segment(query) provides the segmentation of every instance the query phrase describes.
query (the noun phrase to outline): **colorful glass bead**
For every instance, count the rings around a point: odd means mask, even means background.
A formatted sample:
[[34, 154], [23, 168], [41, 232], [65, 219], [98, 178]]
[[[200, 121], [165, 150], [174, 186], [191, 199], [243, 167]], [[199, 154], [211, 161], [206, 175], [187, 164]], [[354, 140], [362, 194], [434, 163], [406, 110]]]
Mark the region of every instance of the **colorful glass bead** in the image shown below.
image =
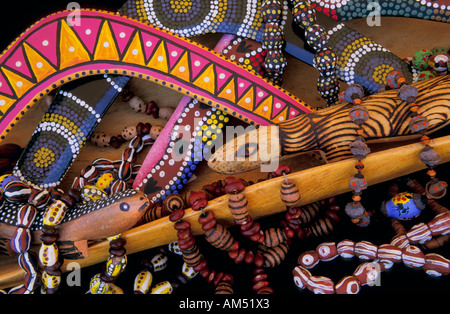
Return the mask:
[[427, 118], [423, 116], [419, 115], [412, 117], [409, 123], [409, 126], [412, 132], [417, 133], [423, 131], [424, 131], [428, 128], [429, 124], [429, 122]]
[[343, 258], [350, 258], [354, 257], [355, 253], [354, 252], [356, 243], [350, 240], [342, 240], [344, 241], [340, 241], [337, 245], [337, 251], [339, 255]]
[[117, 277], [118, 276], [125, 270], [127, 263], [127, 257], [124, 253], [124, 255], [120, 256], [111, 255], [108, 259], [106, 263], [106, 272], [109, 276], [113, 277]]
[[305, 37], [308, 44], [310, 46], [315, 50], [318, 51], [323, 49], [326, 48], [327, 44], [327, 34], [324, 28], [321, 26], [317, 24], [313, 24], [305, 29]]
[[309, 26], [316, 23], [316, 16], [314, 10], [309, 2], [309, 1], [294, 0], [293, 2], [292, 0], [293, 7], [292, 12], [294, 20], [294, 21], [304, 29]]
[[117, 174], [119, 179], [125, 181], [126, 181], [131, 178], [132, 172], [132, 165], [129, 161], [125, 160], [122, 160], [118, 169]]
[[160, 254], [156, 254], [151, 260], [151, 263], [155, 272], [164, 270], [167, 267], [168, 259], [167, 255], [162, 253], [158, 253]]
[[431, 79], [436, 77], [436, 74], [431, 71], [427, 70], [426, 71], [422, 71], [418, 73], [417, 77], [417, 81], [423, 81]]
[[18, 227], [15, 231], [11, 239], [10, 244], [12, 250], [18, 253], [24, 253], [29, 250], [31, 241], [31, 234], [30, 230], [31, 229]]
[[24, 280], [24, 286], [25, 286], [27, 290], [32, 292], [40, 285], [41, 281], [41, 276], [35, 273], [36, 274], [26, 274]]
[[182, 273], [185, 278], [190, 279], [194, 278], [198, 273], [198, 272], [194, 270], [194, 268], [190, 266], [186, 263], [184, 262], [182, 266]]
[[298, 288], [305, 289], [307, 286], [307, 284], [312, 275], [311, 274], [307, 269], [301, 266], [297, 266], [293, 269], [292, 273], [294, 281], [294, 282]]
[[100, 175], [95, 184], [96, 187], [101, 190], [107, 193], [109, 193], [111, 186], [115, 179], [116, 179], [113, 173], [111, 172], [107, 172]]
[[43, 265], [48, 267], [52, 266], [58, 261], [59, 257], [59, 251], [58, 247], [56, 243], [48, 244], [42, 243], [42, 244], [39, 251], [39, 258], [41, 262]]
[[385, 215], [392, 218], [399, 219], [411, 219], [419, 216], [423, 209], [425, 209], [426, 204], [421, 200], [421, 195], [407, 192], [403, 192], [398, 194], [386, 202], [383, 202], [380, 211]]
[[360, 282], [362, 286], [375, 283], [377, 279], [378, 279], [380, 275], [380, 271], [381, 267], [378, 263], [374, 262], [367, 262], [358, 266], [353, 275]]
[[319, 263], [320, 261], [319, 255], [316, 250], [311, 250], [303, 252], [298, 258], [297, 261], [299, 265], [307, 269], [311, 269]]
[[17, 177], [11, 174], [5, 174], [1, 176], [0, 177], [0, 190], [3, 190], [5, 186], [9, 183], [13, 181], [21, 181]]
[[429, 67], [428, 63], [428, 59], [432, 56], [432, 52], [426, 49], [422, 49], [424, 50], [417, 51], [413, 56], [411, 62], [412, 66], [417, 70], [421, 71], [425, 70]]
[[417, 247], [413, 245], [410, 245], [402, 249], [402, 260], [405, 265], [412, 268], [418, 268], [422, 267], [425, 263], [425, 256], [423, 252]]
[[17, 213], [16, 221], [16, 225], [19, 227], [28, 228], [32, 225], [36, 217], [37, 213], [36, 209], [33, 205], [25, 204], [20, 207]]
[[[333, 50], [328, 48], [324, 48], [315, 54], [313, 60], [313, 66], [325, 77], [331, 77], [335, 74], [337, 63], [337, 55]], [[330, 82], [330, 86], [335, 86], [334, 81], [332, 85]], [[327, 81], [324, 81], [324, 85], [325, 83]]]
[[109, 283], [109, 286], [107, 292], [106, 290], [106, 294], [116, 295], [117, 294], [124, 294], [123, 290], [119, 287], [113, 283]]
[[352, 121], [354, 123], [359, 126], [366, 122], [368, 120], [369, 116], [369, 114], [367, 110], [364, 106], [359, 105], [357, 106], [353, 106], [350, 111], [350, 118]]
[[23, 202], [27, 200], [32, 191], [31, 187], [25, 183], [21, 181], [11, 181], [4, 186], [3, 191], [4, 196], [7, 201], [12, 202]]
[[352, 153], [358, 160], [362, 160], [363, 159], [370, 153], [370, 149], [363, 138], [358, 137], [358, 138], [349, 144], [349, 147]]
[[432, 147], [428, 146], [426, 146], [422, 151], [419, 156], [420, 160], [429, 167], [433, 167], [437, 165], [441, 160], [440, 156], [439, 155], [436, 151], [434, 151]]
[[425, 255], [425, 263], [423, 267], [423, 270], [429, 275], [435, 277], [446, 276], [450, 274], [450, 260], [447, 259], [438, 254], [434, 253], [430, 253]]
[[150, 293], [153, 294], [171, 294], [173, 290], [173, 288], [169, 281], [164, 281], [157, 284], [152, 288]]
[[34, 206], [38, 209], [42, 208], [47, 205], [47, 204], [50, 199], [50, 195], [48, 191], [49, 190], [43, 189], [45, 190], [36, 189], [32, 189], [32, 191], [28, 199], [28, 203]]
[[103, 158], [100, 158], [96, 159], [91, 163], [94, 167], [100, 171], [110, 171], [114, 170], [114, 162], [108, 159]]
[[57, 200], [49, 206], [44, 213], [43, 218], [43, 224], [47, 226], [55, 226], [59, 224], [64, 218], [67, 209], [67, 205], [63, 202], [59, 200]]
[[284, 44], [285, 43], [284, 38], [284, 34], [282, 28], [277, 24], [271, 23], [267, 23], [263, 34], [262, 41], [263, 47], [269, 51], [272, 50], [281, 48]]
[[99, 273], [92, 277], [92, 278], [90, 282], [89, 289], [92, 295], [93, 294], [106, 294], [110, 287], [110, 284], [100, 279], [101, 274]]
[[99, 188], [93, 185], [85, 185], [81, 190], [81, 195], [85, 202], [94, 201], [104, 198], [108, 196], [108, 194]]
[[347, 276], [343, 278], [335, 285], [335, 290], [336, 294], [356, 294], [360, 293], [361, 285], [357, 278], [353, 276]]
[[415, 101], [418, 95], [418, 91], [416, 87], [409, 85], [403, 85], [398, 89], [397, 94], [401, 100], [411, 103]]
[[330, 261], [336, 258], [338, 255], [336, 244], [333, 242], [324, 242], [326, 243], [321, 243], [316, 249], [316, 250], [321, 261]]
[[93, 181], [98, 175], [98, 173], [97, 168], [93, 165], [91, 164], [82, 169], [80, 175], [85, 178], [89, 182]]
[[128, 187], [126, 182], [122, 180], [117, 180], [113, 182], [111, 186], [110, 194], [113, 194], [126, 190]]
[[37, 258], [34, 252], [28, 251], [19, 255], [18, 259], [18, 263], [21, 268], [25, 273], [30, 274], [37, 274], [38, 268], [38, 263]]
[[423, 223], [419, 223], [419, 224], [413, 226], [406, 234], [411, 243], [416, 243], [423, 244], [428, 241], [432, 239], [432, 232], [430, 228], [427, 224]]
[[355, 255], [359, 258], [363, 260], [373, 260], [377, 258], [377, 254], [378, 246], [375, 245], [367, 241], [360, 241], [355, 244]]
[[311, 276], [308, 281], [307, 283], [307, 287], [308, 289], [316, 294], [334, 294], [334, 284], [332, 280], [324, 276]]
[[359, 193], [363, 190], [367, 189], [368, 185], [368, 181], [363, 178], [359, 177], [356, 175], [355, 176], [349, 179], [349, 186], [355, 193]]
[[389, 88], [394, 89], [396, 89], [400, 87], [401, 86], [400, 83], [403, 77], [404, 77], [402, 73], [399, 71], [390, 71], [386, 76], [386, 84]]
[[147, 270], [142, 270], [136, 277], [134, 283], [133, 289], [135, 293], [147, 294], [150, 289], [151, 286], [153, 281], [153, 276], [151, 272]]
[[179, 245], [177, 241], [173, 242], [168, 245], [168, 250], [173, 253], [178, 255], [182, 255], [182, 253], [179, 247]]
[[426, 193], [429, 198], [436, 199], [442, 198], [446, 193], [448, 184], [444, 181], [440, 181], [436, 179], [431, 179], [427, 184], [425, 188], [426, 192]]
[[440, 214], [439, 214], [429, 222], [427, 224], [430, 228], [432, 236], [443, 235], [450, 233], [450, 211], [446, 211]]
[[52, 275], [48, 273], [48, 272], [44, 270], [44, 271], [42, 274], [42, 282], [46, 287], [47, 288], [53, 289], [58, 288], [61, 282], [61, 276], [57, 275]]
[[393, 264], [401, 261], [402, 259], [402, 250], [399, 248], [393, 245], [389, 244], [384, 244], [379, 246], [378, 250], [377, 257], [380, 261], [380, 262], [384, 264], [385, 268], [390, 268]]

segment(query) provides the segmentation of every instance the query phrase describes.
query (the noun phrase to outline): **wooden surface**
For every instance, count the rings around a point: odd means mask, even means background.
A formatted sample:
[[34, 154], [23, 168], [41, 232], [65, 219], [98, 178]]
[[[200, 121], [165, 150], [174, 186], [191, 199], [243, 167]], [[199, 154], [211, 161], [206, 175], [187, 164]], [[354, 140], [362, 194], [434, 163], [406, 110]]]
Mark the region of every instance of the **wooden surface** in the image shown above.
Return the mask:
[[[436, 46], [450, 47], [450, 38], [441, 34], [449, 34], [450, 28], [449, 24], [403, 18], [394, 18], [382, 17], [380, 27], [369, 27], [363, 18], [345, 23], [401, 57], [411, 56], [420, 49], [430, 49]], [[308, 155], [288, 161], [295, 171], [303, 170], [291, 176], [298, 183], [302, 196], [303, 204], [348, 191], [347, 180], [354, 171], [354, 160], [347, 160], [334, 165], [325, 165], [319, 160]], [[418, 157], [421, 145], [414, 142], [410, 147], [393, 148], [407, 143], [385, 143], [371, 146], [372, 151], [377, 151], [366, 158], [364, 173], [370, 185], [423, 169], [423, 165], [419, 162]], [[288, 55], [288, 65], [284, 78], [284, 88], [314, 107], [321, 107], [325, 104], [316, 91], [317, 71]], [[168, 243], [177, 239], [176, 235], [166, 217], [159, 220], [133, 229], [123, 234], [128, 240], [126, 248], [129, 254]], [[247, 189], [252, 217], [258, 218], [282, 211], [283, 207], [277, 194], [280, 179], [272, 180], [270, 184], [255, 184]], [[119, 134], [124, 126], [136, 124], [140, 121], [163, 124], [163, 120], [150, 118], [142, 114], [134, 113], [127, 104], [118, 99], [112, 106], [97, 128], [98, 131], [103, 131], [113, 134]], [[64, 179], [61, 187], [66, 190], [75, 176], [79, 175], [80, 170], [95, 159], [101, 157], [115, 160], [120, 158], [123, 149], [99, 148], [88, 143], [83, 149]], [[136, 79], [132, 79], [130, 89], [147, 101], [153, 100], [161, 107], [167, 106], [176, 107], [182, 95], [157, 85]], [[25, 146], [46, 109], [46, 104], [42, 101], [30, 110], [5, 139], [3, 143], [15, 143]], [[17, 259], [0, 258], [0, 288], [8, 287], [22, 280], [23, 274], [17, 264]], [[189, 183], [185, 190], [195, 189], [225, 177], [213, 172], [203, 163], [198, 169], [195, 180]], [[79, 262], [83, 267], [105, 261], [108, 256], [108, 242], [100, 242], [90, 246], [89, 253], [91, 257]], [[219, 220], [231, 223], [231, 218], [226, 206], [226, 196], [211, 202], [209, 209], [214, 210]], [[448, 162], [450, 154], [450, 138], [446, 136], [435, 141], [437, 151], [445, 158], [442, 162]], [[206, 46], [214, 47], [220, 35], [207, 35], [194, 38]], [[239, 176], [247, 180], [254, 180], [265, 178], [266, 174], [255, 171]], [[193, 224], [194, 233], [199, 234], [200, 230], [196, 220], [198, 213], [187, 211], [187, 217]], [[146, 147], [139, 155], [138, 162], [142, 162], [150, 148]], [[394, 149], [383, 152], [387, 148]], [[234, 120], [232, 123], [241, 123]]]

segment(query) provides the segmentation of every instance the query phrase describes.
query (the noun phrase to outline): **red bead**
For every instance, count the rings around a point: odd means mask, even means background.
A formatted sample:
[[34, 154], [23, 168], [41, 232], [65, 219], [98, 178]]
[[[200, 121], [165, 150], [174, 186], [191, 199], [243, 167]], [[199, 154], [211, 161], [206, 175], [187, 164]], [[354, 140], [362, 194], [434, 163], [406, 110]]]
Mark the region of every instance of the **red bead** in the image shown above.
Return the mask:
[[176, 222], [183, 218], [184, 214], [184, 210], [182, 209], [177, 209], [170, 214], [169, 219], [172, 222]]
[[202, 225], [202, 230], [207, 231], [214, 227], [216, 224], [216, 220], [214, 217], [212, 220]]
[[197, 272], [198, 272], [202, 270], [206, 267], [207, 267], [208, 263], [207, 260], [203, 259], [201, 262], [192, 268]]
[[262, 288], [257, 291], [258, 294], [273, 294], [274, 292], [273, 288], [269, 287], [271, 286], [267, 286]]
[[281, 165], [273, 172], [272, 173], [272, 177], [278, 177], [284, 174], [288, 174], [292, 171], [291, 170], [290, 166], [286, 165]]
[[174, 224], [174, 228], [177, 230], [183, 230], [190, 229], [191, 224], [188, 221], [184, 220], [182, 221], [178, 221]]
[[255, 255], [254, 262], [255, 266], [258, 267], [262, 267], [264, 263], [264, 258], [260, 253], [256, 253]]
[[216, 287], [221, 281], [222, 283], [222, 279], [225, 274], [223, 272], [219, 272], [221, 273], [216, 274], [213, 280], [213, 283]]
[[269, 282], [267, 281], [260, 281], [256, 283], [255, 283], [252, 288], [255, 291], [257, 291], [265, 287], [269, 286]]
[[243, 248], [242, 248], [238, 251], [238, 255], [234, 260], [236, 264], [238, 264], [243, 261], [246, 254], [246, 250]]
[[222, 281], [227, 282], [231, 283], [229, 284], [234, 284], [234, 280], [233, 276], [229, 274], [225, 274], [222, 278]]
[[204, 215], [200, 215], [198, 219], [198, 222], [203, 225], [209, 222], [213, 219], [215, 218], [214, 213], [213, 211], [209, 211]]
[[204, 268], [199, 272], [202, 278], [207, 278], [209, 276], [210, 272], [209, 268], [207, 267]]
[[150, 123], [145, 123], [143, 126], [141, 131], [142, 135], [143, 136], [144, 136], [150, 133], [150, 130], [152, 126]]
[[229, 250], [228, 253], [229, 257], [234, 260], [235, 259], [236, 259], [239, 253], [239, 250]]
[[293, 238], [295, 235], [295, 231], [290, 228], [286, 227], [284, 228], [284, 232], [288, 238]]
[[252, 251], [248, 251], [246, 254], [244, 259], [247, 264], [249, 264], [253, 263], [254, 259], [254, 253]]
[[229, 250], [230, 251], [237, 251], [239, 248], [239, 242], [237, 241], [235, 241], [232, 246]]
[[253, 283], [254, 283], [265, 280], [269, 277], [268, 276], [266, 273], [260, 273], [258, 274], [252, 279]]
[[248, 217], [244, 222], [240, 224], [240, 227], [241, 231], [246, 231], [253, 227], [254, 223], [253, 217], [249, 216]]
[[235, 177], [227, 177], [224, 179], [225, 185], [226, 185], [230, 184], [234, 182], [242, 182], [242, 180]]
[[192, 191], [189, 195], [188, 201], [188, 205], [191, 207], [198, 201], [204, 199], [208, 200], [208, 196], [206, 192], [201, 190], [199, 191]]
[[253, 235], [257, 233], [259, 233], [260, 229], [260, 224], [258, 223], [254, 223], [251, 229], [243, 231], [241, 226], [241, 234], [247, 237], [251, 237]]
[[192, 235], [191, 231], [192, 230], [188, 229], [177, 230], [177, 235], [178, 239], [185, 239], [190, 235]]
[[179, 241], [179, 246], [180, 250], [187, 250], [193, 247], [195, 244], [196, 243], [195, 238], [193, 238], [188, 242], [184, 243], [180, 243]]
[[225, 191], [227, 194], [238, 193], [244, 190], [245, 188], [245, 184], [241, 181], [233, 181], [235, 182], [231, 182], [225, 186]]
[[209, 283], [211, 283], [213, 281], [215, 276], [216, 276], [216, 272], [215, 270], [211, 270], [208, 276], [207, 281]]

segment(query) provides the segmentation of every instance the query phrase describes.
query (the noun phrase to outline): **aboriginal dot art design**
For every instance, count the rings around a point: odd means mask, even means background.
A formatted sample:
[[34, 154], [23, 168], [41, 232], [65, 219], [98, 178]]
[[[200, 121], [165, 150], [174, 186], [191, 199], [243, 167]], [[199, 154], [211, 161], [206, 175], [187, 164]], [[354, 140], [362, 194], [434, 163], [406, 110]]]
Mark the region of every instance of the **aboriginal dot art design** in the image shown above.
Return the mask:
[[385, 86], [386, 82], [385, 78], [389, 72], [396, 70], [405, 73], [405, 77], [410, 84], [413, 80], [413, 76], [410, 68], [407, 63], [397, 57], [385, 48], [342, 24], [339, 24], [328, 32], [329, 40], [330, 45], [339, 57], [337, 62], [338, 64], [337, 70], [340, 78], [349, 84], [360, 84], [370, 94], [376, 93]]
[[[68, 222], [95, 211], [103, 209], [111, 205], [127, 199], [136, 195], [138, 192], [133, 189], [129, 189], [98, 200], [85, 203], [80, 203], [74, 206], [71, 210], [67, 211], [61, 223]], [[17, 213], [23, 204], [13, 203], [5, 201], [0, 207], [0, 223], [2, 223], [15, 226]], [[31, 231], [36, 231], [41, 230], [43, 223], [44, 210], [40, 211], [37, 211], [37, 216], [30, 228]]]
[[[35, 24], [10, 46], [0, 58], [0, 140], [4, 137], [30, 106], [35, 103], [49, 91], [78, 78], [100, 74], [113, 74], [137, 77], [151, 81], [170, 88], [218, 109], [247, 118], [251, 125], [271, 124], [281, 116], [288, 120], [293, 113], [308, 112], [314, 110], [291, 94], [269, 83], [261, 77], [250, 74], [250, 72], [211, 50], [168, 32], [134, 20], [105, 12], [86, 10], [80, 10], [80, 25], [69, 26], [66, 20], [70, 12], [62, 12], [51, 15]], [[262, 115], [255, 114], [258, 108], [267, 106], [269, 110]]]
[[373, 2], [378, 6], [368, 6], [369, 1], [347, 0], [311, 0], [312, 4], [318, 12], [322, 12], [335, 20], [341, 20], [341, 21], [367, 17], [372, 11], [372, 14], [376, 8], [381, 16], [395, 16], [416, 18], [450, 23], [450, 1], [446, 0], [378, 0]]
[[163, 28], [180, 35], [186, 37], [208, 33], [219, 33], [232, 34], [260, 41], [262, 36], [262, 19], [260, 11], [261, 1], [257, 0], [228, 0], [224, 1], [210, 0], [144, 0], [131, 1], [126, 2], [119, 12], [124, 15], [144, 21], [148, 21], [153, 25]]
[[47, 188], [59, 185], [61, 180], [72, 163], [76, 158], [89, 137], [115, 99], [129, 80], [129, 77], [119, 76], [105, 80], [101, 79], [90, 97], [99, 99], [97, 103], [91, 104], [73, 94], [70, 85], [66, 85], [59, 92], [39, 123], [21, 157], [14, 168], [13, 174], [29, 184], [42, 188]]

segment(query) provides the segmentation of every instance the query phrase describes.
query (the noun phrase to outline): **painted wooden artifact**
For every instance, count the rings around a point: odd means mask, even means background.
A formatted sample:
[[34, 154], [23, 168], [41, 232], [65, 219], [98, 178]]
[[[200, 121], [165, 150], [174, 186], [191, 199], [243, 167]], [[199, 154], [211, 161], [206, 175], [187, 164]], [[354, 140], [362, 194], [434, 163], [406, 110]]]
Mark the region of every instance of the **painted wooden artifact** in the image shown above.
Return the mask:
[[[176, 10], [164, 1], [158, 0], [128, 0], [119, 11], [123, 14], [152, 24], [182, 36], [190, 36], [207, 33], [227, 33], [261, 42], [263, 36], [264, 26], [263, 17], [261, 11], [263, 1], [257, 0], [232, 1], [228, 0], [198, 1], [191, 5], [185, 5]], [[334, 50], [338, 57], [337, 73], [340, 79], [349, 84], [357, 83], [362, 85], [367, 92], [374, 93], [384, 86], [385, 82], [384, 78], [392, 70], [397, 70], [403, 73], [410, 84], [413, 78], [411, 70], [407, 63], [380, 45], [342, 23], [337, 23], [323, 14], [322, 19], [327, 19], [328, 24], [332, 25], [328, 31], [329, 41], [328, 39], [329, 48]], [[286, 44], [286, 51], [294, 56], [313, 66], [313, 54], [298, 45], [296, 41], [301, 42], [298, 38], [291, 38]], [[287, 15], [288, 1], [281, 1], [283, 5], [283, 24], [288, 19]], [[361, 6], [367, 5], [364, 1]], [[335, 1], [339, 4], [342, 1]], [[322, 4], [316, 6], [320, 8]]]
[[[209, 167], [220, 173], [229, 174], [244, 172], [258, 167], [265, 163], [276, 162], [267, 159], [265, 152], [270, 152], [273, 145], [279, 145], [280, 157], [312, 150], [318, 150], [323, 151], [328, 161], [336, 161], [352, 157], [349, 144], [357, 139], [356, 126], [349, 118], [351, 106], [348, 102], [342, 104], [308, 113], [278, 124], [278, 128], [270, 128], [270, 136], [267, 136], [267, 129], [263, 128], [255, 129], [228, 142], [223, 147], [218, 149], [208, 162]], [[363, 126], [364, 137], [368, 142], [402, 140], [418, 137], [410, 129], [411, 118], [408, 104], [398, 98], [396, 89], [363, 98], [363, 103], [366, 109], [370, 113], [370, 117]], [[429, 121], [428, 134], [448, 125], [450, 113], [450, 102], [447, 95], [450, 82], [450, 75], [449, 75], [413, 84], [418, 90], [417, 103], [419, 107], [418, 114], [427, 118]], [[258, 142], [259, 137], [266, 140]], [[273, 144], [274, 139], [278, 144]], [[237, 157], [236, 153], [241, 153]]]
[[322, 12], [335, 20], [349, 20], [359, 18], [374, 18], [375, 13], [381, 16], [394, 16], [416, 18], [449, 23], [450, 9], [450, 3], [446, 0], [381, 0], [374, 2], [369, 6], [369, 2], [365, 2], [354, 0], [340, 0], [336, 1], [322, 0], [312, 0], [315, 9]]
[[[101, 119], [128, 81], [128, 77], [120, 76], [112, 78], [112, 85], [103, 78], [93, 77], [67, 84], [58, 93], [34, 132], [28, 144], [14, 169], [13, 174], [21, 180], [40, 188], [57, 187], [69, 168]], [[79, 90], [81, 84], [90, 84], [89, 93], [84, 93]]]
[[[148, 206], [149, 202], [144, 193], [133, 189], [129, 189], [95, 201], [78, 204], [71, 210], [67, 212], [62, 221], [57, 227], [59, 234], [59, 244], [61, 251], [66, 257], [71, 259], [78, 258], [87, 253], [87, 241], [92, 240], [99, 241], [111, 236], [114, 236], [128, 230], [136, 224], [141, 218]], [[16, 229], [16, 217], [21, 204], [15, 204], [4, 201], [0, 208], [0, 239], [11, 239]], [[45, 211], [38, 211], [36, 219], [30, 228], [32, 235], [32, 243], [36, 244], [41, 242], [40, 237], [42, 233], [43, 215]]]

